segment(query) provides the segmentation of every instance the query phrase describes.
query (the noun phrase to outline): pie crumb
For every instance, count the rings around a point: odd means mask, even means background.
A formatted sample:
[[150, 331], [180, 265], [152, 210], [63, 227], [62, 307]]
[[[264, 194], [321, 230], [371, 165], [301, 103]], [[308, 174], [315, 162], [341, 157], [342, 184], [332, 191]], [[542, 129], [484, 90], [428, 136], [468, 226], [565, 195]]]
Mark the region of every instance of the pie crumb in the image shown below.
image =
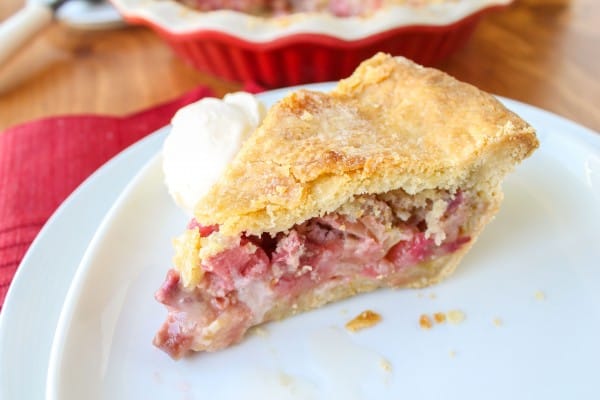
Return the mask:
[[453, 324], [459, 324], [461, 323], [465, 320], [466, 316], [465, 315], [462, 311], [458, 310], [451, 310], [446, 313], [447, 318], [450, 323]]
[[380, 366], [384, 371], [389, 373], [392, 372], [392, 366], [390, 362], [386, 359], [385, 358], [381, 358], [380, 361]]
[[442, 324], [448, 321], [452, 324], [456, 325], [461, 323], [465, 320], [466, 316], [462, 311], [458, 310], [451, 310], [445, 313], [443, 312], [437, 312], [432, 314], [431, 316], [427, 314], [421, 314], [419, 318], [419, 324], [422, 329], [431, 329], [433, 326], [433, 321], [437, 324]]
[[449, 355], [452, 359], [453, 358], [456, 356], [456, 351], [452, 350], [450, 352], [449, 350]]
[[371, 327], [375, 325], [381, 321], [381, 316], [378, 314], [370, 310], [365, 310], [356, 317], [350, 321], [346, 323], [345, 327], [350, 331], [355, 332], [367, 328]]
[[438, 312], [433, 314], [433, 318], [435, 322], [439, 324], [447, 322], [446, 321], [446, 315], [442, 312]]
[[500, 327], [503, 323], [503, 321], [499, 318], [495, 318], [493, 321], [494, 325], [498, 327]]
[[536, 300], [542, 301], [545, 300], [545, 293], [539, 290], [537, 292], [536, 290], [535, 296]]
[[430, 299], [436, 299], [437, 297], [438, 296], [434, 293], [430, 293], [429, 296]]
[[432, 328], [432, 322], [430, 318], [427, 314], [422, 314], [419, 319], [419, 324], [422, 329], [427, 329], [427, 330]]
[[280, 384], [283, 386], [290, 386], [293, 382], [293, 377], [283, 372], [280, 372], [279, 377]]

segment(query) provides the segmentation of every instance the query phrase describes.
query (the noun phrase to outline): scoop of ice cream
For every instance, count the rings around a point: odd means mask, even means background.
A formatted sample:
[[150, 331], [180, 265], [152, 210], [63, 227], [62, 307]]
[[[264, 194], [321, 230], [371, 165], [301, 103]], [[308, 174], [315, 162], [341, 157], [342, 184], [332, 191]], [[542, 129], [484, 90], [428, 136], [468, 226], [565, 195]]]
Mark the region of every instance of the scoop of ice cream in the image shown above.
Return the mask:
[[171, 122], [172, 126], [163, 146], [163, 169], [168, 190], [177, 205], [191, 215], [197, 202], [219, 178], [228, 164], [238, 151], [245, 139], [253, 132], [265, 116], [265, 106], [251, 94], [239, 92], [226, 95], [222, 100], [214, 98], [206, 98], [178, 110]]

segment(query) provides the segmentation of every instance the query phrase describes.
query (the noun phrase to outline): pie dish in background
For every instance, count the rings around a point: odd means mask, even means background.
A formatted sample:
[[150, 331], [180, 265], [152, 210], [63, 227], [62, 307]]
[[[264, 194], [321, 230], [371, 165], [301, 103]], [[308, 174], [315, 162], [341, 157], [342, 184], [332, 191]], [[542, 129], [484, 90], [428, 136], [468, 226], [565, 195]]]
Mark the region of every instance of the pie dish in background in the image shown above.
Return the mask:
[[466, 43], [483, 14], [510, 4], [513, 0], [449, 0], [421, 6], [389, 6], [365, 17], [336, 17], [327, 13], [301, 13], [265, 18], [228, 10], [201, 12], [188, 8], [174, 0], [110, 0], [130, 23], [148, 25], [159, 33], [183, 59], [199, 70], [233, 81], [253, 82], [266, 87], [277, 87], [312, 82], [336, 80], [350, 75], [359, 63], [379, 51], [404, 56], [424, 65], [431, 65], [449, 55]]

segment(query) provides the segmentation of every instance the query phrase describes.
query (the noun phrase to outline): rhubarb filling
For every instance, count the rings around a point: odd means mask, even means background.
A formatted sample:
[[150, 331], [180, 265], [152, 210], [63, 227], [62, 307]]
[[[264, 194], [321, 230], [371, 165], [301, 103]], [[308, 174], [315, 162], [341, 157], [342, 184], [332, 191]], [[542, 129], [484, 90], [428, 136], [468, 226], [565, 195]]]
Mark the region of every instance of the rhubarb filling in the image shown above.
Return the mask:
[[271, 15], [278, 16], [293, 13], [328, 12], [338, 17], [365, 16], [378, 10], [385, 6], [396, 5], [408, 5], [417, 7], [421, 7], [430, 3], [439, 3], [445, 0], [413, 0], [410, 3], [405, 0], [330, 0], [326, 1], [322, 0], [177, 0], [189, 7], [204, 12], [218, 10], [233, 10], [243, 12], [248, 14], [267, 17]]
[[[174, 268], [170, 270], [164, 283], [156, 294], [156, 299], [168, 307], [168, 316], [153, 342], [176, 359], [192, 350], [214, 351], [240, 341], [250, 327], [269, 320], [282, 317], [280, 310], [306, 308], [297, 304], [312, 295], [318, 297], [319, 290], [334, 290], [357, 280], [372, 282], [373, 288], [383, 286], [408, 286], [411, 269], [456, 251], [472, 239], [469, 234], [485, 210], [487, 204], [472, 191], [427, 190], [411, 196], [400, 189], [383, 194], [357, 196], [334, 212], [310, 219], [286, 231], [274, 234], [264, 233], [260, 236], [243, 234], [236, 238], [221, 237], [217, 226], [205, 227], [192, 220], [188, 228], [185, 245], [180, 244]], [[213, 243], [213, 251], [206, 251], [206, 243]]]

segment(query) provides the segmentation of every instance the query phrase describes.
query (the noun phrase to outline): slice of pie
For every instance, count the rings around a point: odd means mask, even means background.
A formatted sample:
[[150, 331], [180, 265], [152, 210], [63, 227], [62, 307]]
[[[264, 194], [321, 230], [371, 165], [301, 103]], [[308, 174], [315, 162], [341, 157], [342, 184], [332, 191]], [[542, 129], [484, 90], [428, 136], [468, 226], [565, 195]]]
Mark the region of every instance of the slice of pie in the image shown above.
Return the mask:
[[261, 126], [246, 141], [221, 178], [196, 207], [195, 217], [181, 237], [175, 240], [174, 265], [155, 297], [168, 307], [168, 316], [153, 342], [176, 359], [191, 351], [216, 351], [240, 341], [249, 327], [315, 308], [343, 298], [382, 287], [423, 287], [437, 282], [450, 274], [498, 209], [502, 198], [500, 185], [504, 176], [539, 146], [534, 129], [490, 95], [434, 69], [424, 68], [402, 58], [379, 54], [361, 64], [351, 77], [341, 81], [330, 94], [302, 90], [292, 93], [271, 108]]

